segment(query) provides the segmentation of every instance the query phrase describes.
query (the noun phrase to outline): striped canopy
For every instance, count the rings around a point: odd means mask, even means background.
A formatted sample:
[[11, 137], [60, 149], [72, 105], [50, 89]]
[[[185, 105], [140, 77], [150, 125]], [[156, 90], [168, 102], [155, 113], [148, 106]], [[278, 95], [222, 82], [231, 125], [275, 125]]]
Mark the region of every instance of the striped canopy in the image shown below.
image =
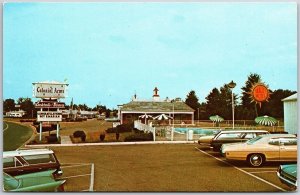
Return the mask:
[[140, 115], [139, 118], [144, 118], [142, 119], [146, 118], [144, 119], [153, 118], [152, 115], [148, 115], [145, 113], [144, 115]]
[[209, 119], [214, 122], [220, 122], [224, 121], [224, 117], [223, 119], [222, 117], [218, 115], [213, 115], [215, 116], [210, 116]]
[[277, 122], [278, 121], [274, 118], [266, 115], [264, 116], [260, 116], [256, 118], [255, 117], [255, 122], [261, 125], [270, 126], [274, 126]]
[[159, 115], [153, 118], [153, 119], [158, 120], [164, 120], [173, 119], [173, 117], [163, 114], [162, 114], [160, 115]]

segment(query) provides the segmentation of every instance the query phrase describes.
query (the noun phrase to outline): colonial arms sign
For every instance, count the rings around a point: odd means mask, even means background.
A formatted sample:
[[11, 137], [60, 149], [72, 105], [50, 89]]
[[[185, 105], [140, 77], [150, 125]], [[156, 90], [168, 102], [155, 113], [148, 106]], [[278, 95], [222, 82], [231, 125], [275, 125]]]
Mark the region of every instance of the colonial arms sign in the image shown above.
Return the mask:
[[65, 98], [66, 96], [67, 88], [68, 84], [60, 83], [49, 83], [43, 82], [45, 83], [33, 83], [33, 96], [37, 98]]

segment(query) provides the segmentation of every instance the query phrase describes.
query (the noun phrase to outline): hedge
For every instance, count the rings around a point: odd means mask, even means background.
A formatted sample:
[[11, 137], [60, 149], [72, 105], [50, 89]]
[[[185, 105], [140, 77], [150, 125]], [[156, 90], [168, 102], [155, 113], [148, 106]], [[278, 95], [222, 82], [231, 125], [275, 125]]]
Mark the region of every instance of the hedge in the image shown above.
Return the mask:
[[124, 140], [125, 142], [136, 141], [153, 141], [153, 133], [137, 133], [139, 134], [134, 134], [127, 136]]
[[134, 128], [134, 127], [133, 123], [129, 124], [123, 124], [116, 126], [118, 127], [113, 128], [109, 128], [105, 131], [108, 133], [115, 133], [119, 132], [117, 133], [131, 132]]

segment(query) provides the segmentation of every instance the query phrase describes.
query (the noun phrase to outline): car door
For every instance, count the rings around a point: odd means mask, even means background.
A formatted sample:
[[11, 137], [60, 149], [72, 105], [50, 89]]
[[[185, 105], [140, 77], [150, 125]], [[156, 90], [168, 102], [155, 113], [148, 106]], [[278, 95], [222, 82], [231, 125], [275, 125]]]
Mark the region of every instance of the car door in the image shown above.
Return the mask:
[[297, 161], [297, 138], [280, 138], [280, 160], [283, 161]]
[[263, 153], [265, 156], [267, 161], [279, 161], [280, 159], [280, 142], [278, 138], [272, 138], [268, 141], [269, 142], [265, 144], [263, 148]]

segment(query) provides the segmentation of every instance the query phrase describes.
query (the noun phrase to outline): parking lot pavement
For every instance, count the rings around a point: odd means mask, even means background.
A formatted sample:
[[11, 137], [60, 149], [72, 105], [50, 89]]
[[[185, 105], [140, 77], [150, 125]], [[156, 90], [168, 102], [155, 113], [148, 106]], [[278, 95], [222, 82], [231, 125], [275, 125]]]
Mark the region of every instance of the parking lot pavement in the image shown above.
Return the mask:
[[197, 145], [195, 147], [198, 151], [226, 164], [230, 165], [240, 171], [250, 176], [251, 177], [253, 177], [262, 182], [272, 186], [276, 188], [280, 191], [292, 191], [292, 189], [281, 183], [277, 176], [276, 172], [278, 168], [281, 163], [277, 162], [268, 162], [262, 167], [249, 167], [247, 163], [246, 162], [234, 161], [227, 161], [225, 157], [224, 157], [218, 152], [214, 152], [211, 148]]
[[[198, 147], [198, 144], [136, 144], [134, 145], [113, 145], [93, 146], [77, 147], [79, 146], [67, 147], [52, 147], [60, 161], [63, 165], [64, 172], [63, 176], [67, 178], [67, 191], [78, 191], [87, 190], [92, 182], [94, 185], [94, 191], [109, 192], [277, 192], [292, 191], [279, 182], [275, 172], [278, 166], [270, 164], [262, 168], [250, 168], [244, 163], [237, 163], [233, 164], [226, 162], [224, 158], [219, 154], [206, 149]], [[95, 164], [94, 180], [92, 180], [90, 166], [82, 166], [86, 170], [81, 170], [78, 166], [74, 167], [64, 166], [69, 163], [86, 165]]]

